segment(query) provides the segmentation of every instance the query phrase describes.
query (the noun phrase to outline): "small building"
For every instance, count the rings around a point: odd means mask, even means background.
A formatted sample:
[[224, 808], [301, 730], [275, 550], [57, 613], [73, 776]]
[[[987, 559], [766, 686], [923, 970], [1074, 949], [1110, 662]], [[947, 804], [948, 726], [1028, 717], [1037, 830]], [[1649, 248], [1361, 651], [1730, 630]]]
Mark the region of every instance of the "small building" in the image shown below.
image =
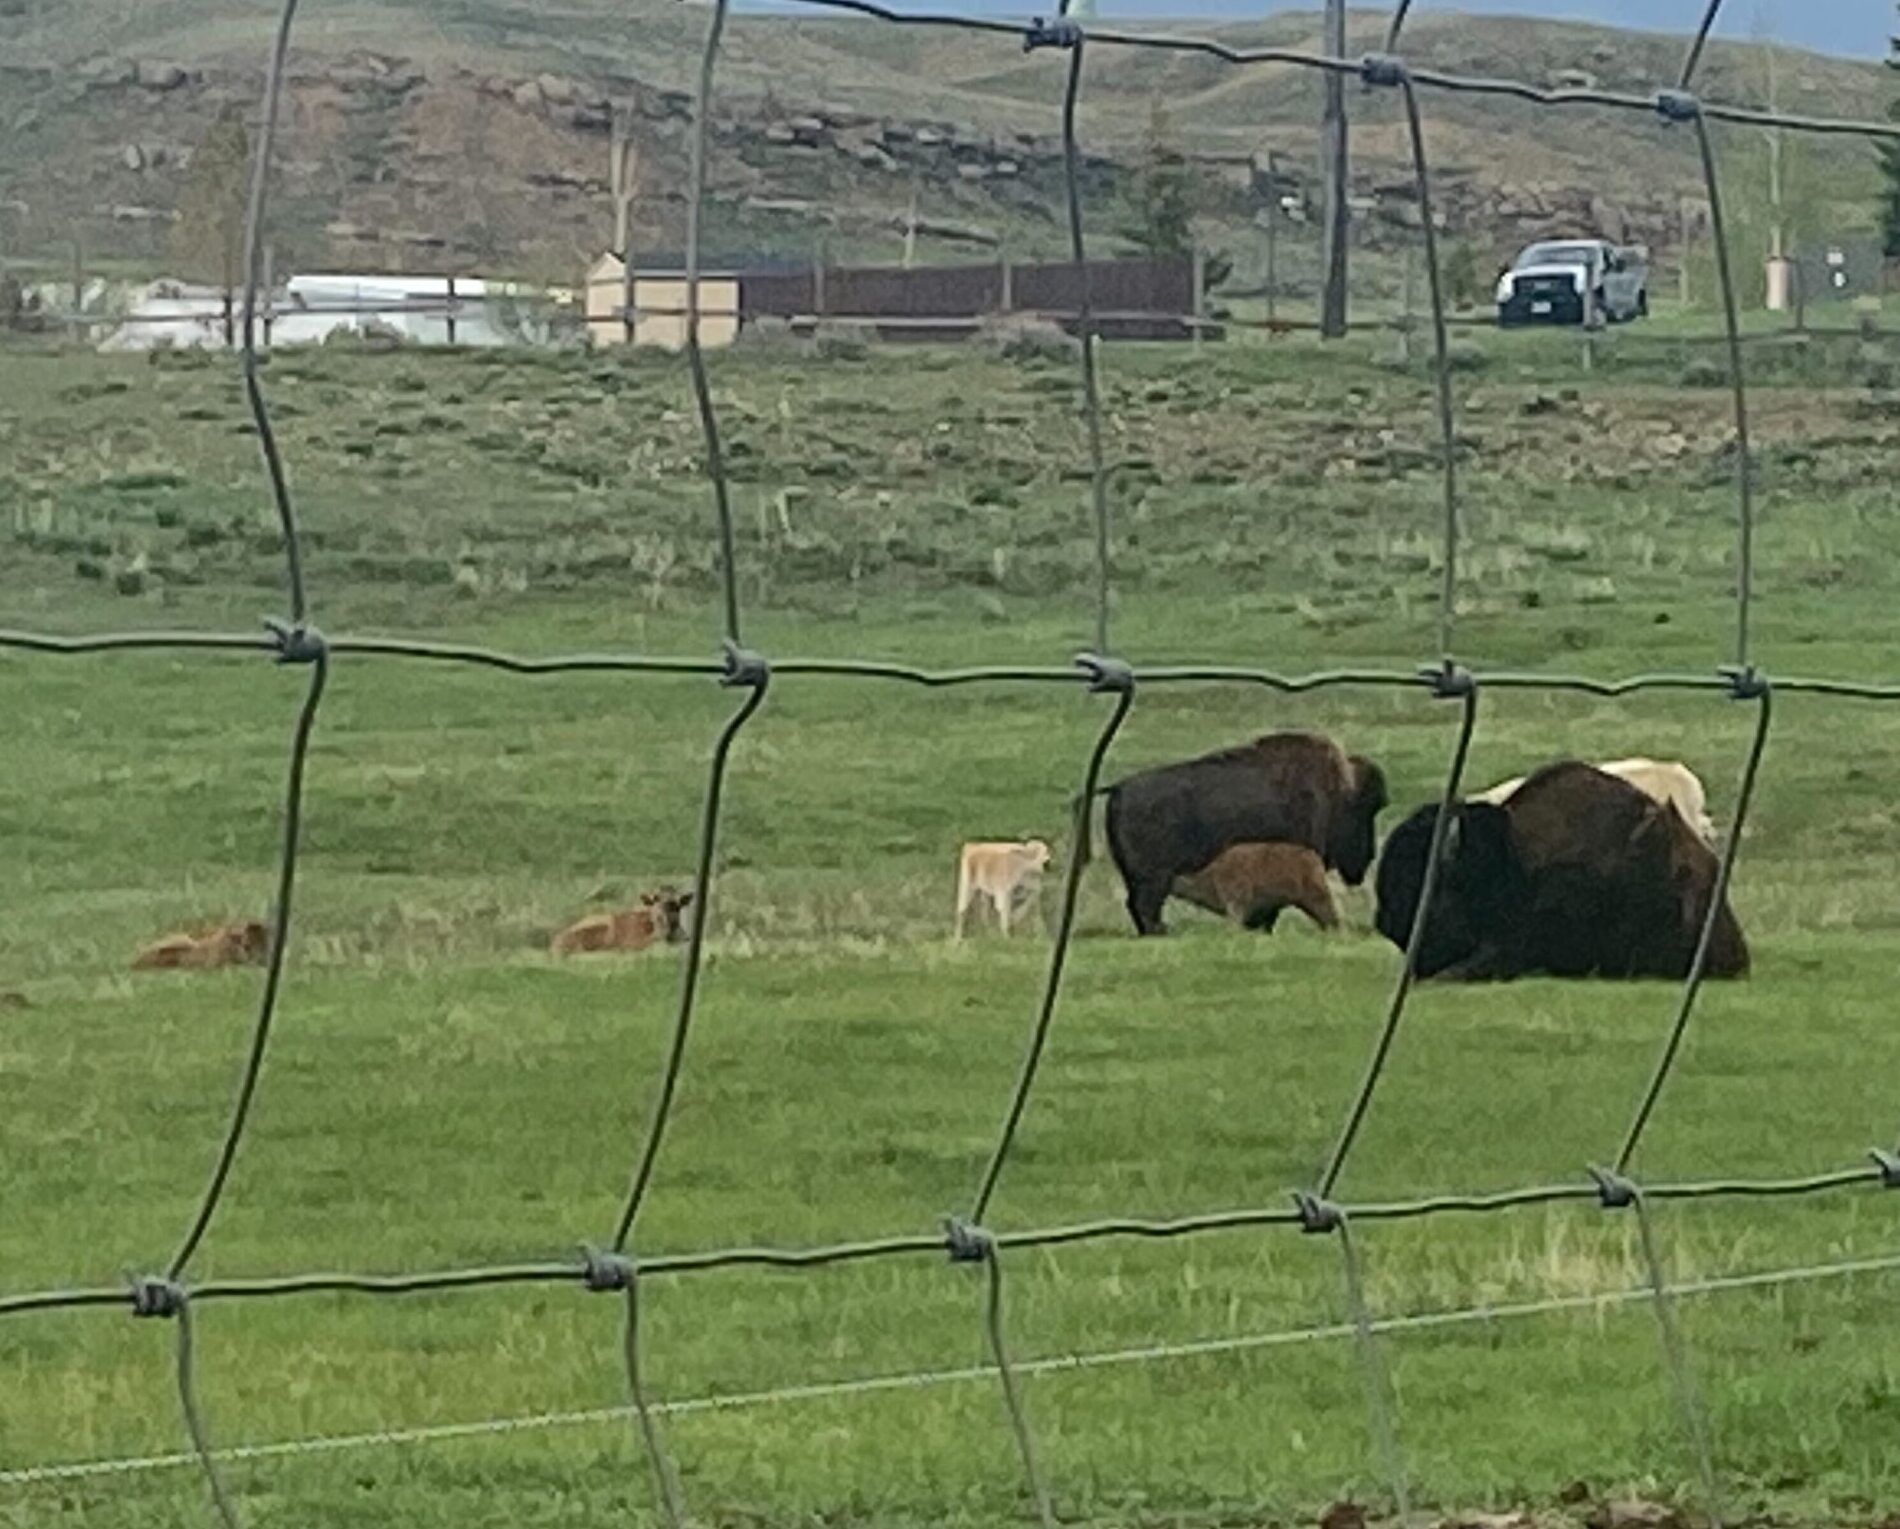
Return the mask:
[[[645, 272], [635, 269], [632, 298], [632, 337], [634, 345], [683, 350], [686, 338], [687, 280], [678, 270]], [[585, 293], [585, 313], [589, 337], [596, 346], [625, 344], [628, 326], [623, 316], [626, 296], [626, 269], [619, 256], [607, 251], [588, 269]], [[732, 344], [740, 325], [740, 280], [734, 273], [702, 273], [699, 281], [700, 343], [707, 348]]]

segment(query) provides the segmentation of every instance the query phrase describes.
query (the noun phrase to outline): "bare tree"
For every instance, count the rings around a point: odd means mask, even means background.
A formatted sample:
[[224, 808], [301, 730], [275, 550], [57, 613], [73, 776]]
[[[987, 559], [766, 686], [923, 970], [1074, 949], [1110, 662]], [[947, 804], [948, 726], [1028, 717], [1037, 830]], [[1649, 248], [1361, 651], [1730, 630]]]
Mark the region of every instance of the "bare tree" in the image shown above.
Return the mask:
[[614, 209], [614, 230], [613, 247], [622, 262], [622, 311], [624, 340], [630, 345], [633, 340], [634, 265], [631, 245], [634, 213], [640, 190], [640, 149], [633, 133], [634, 111], [628, 103], [620, 103], [614, 108], [610, 146], [610, 172], [609, 183]]

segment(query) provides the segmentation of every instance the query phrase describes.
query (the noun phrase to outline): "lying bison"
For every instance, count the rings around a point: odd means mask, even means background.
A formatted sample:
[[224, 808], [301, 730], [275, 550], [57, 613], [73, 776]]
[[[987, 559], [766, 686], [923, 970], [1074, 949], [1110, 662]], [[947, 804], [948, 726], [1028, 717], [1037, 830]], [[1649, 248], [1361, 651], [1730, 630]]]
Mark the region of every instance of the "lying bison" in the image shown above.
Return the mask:
[[1142, 936], [1164, 933], [1161, 911], [1178, 878], [1203, 870], [1231, 845], [1277, 840], [1309, 849], [1353, 886], [1363, 881], [1375, 854], [1375, 817], [1388, 801], [1383, 772], [1368, 759], [1348, 755], [1327, 736], [1304, 732], [1280, 732], [1183, 762], [1139, 772], [1106, 789], [1105, 831], [1110, 853], [1123, 879], [1129, 916]]
[[[1718, 875], [1718, 859], [1669, 803], [1659, 803], [1627, 782], [1579, 762], [1565, 761], [1537, 770], [1501, 804], [1459, 803], [1447, 828], [1445, 859], [1421, 940], [1416, 973], [1468, 980], [1507, 979], [1521, 975], [1683, 978], [1688, 972]], [[1376, 927], [1392, 944], [1405, 948], [1420, 899], [1437, 805], [1420, 808], [1387, 837], [1376, 881]], [[1750, 959], [1742, 930], [1725, 900], [1714, 927], [1706, 971], [1713, 978], [1745, 975]]]

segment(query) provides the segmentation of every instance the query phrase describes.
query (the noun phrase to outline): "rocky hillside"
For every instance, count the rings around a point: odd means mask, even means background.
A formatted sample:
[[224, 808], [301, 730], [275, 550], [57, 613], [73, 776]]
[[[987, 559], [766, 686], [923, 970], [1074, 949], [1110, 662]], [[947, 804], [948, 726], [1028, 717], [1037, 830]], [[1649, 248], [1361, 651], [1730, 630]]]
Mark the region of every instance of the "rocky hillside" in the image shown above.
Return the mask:
[[[680, 245], [691, 73], [706, 11], [670, 3], [342, 0], [312, 11], [297, 41], [275, 218], [280, 265], [502, 270], [567, 281], [611, 236], [607, 143], [616, 104], [630, 111], [641, 164], [635, 243], [658, 252]], [[848, 21], [737, 17], [721, 62], [708, 242], [718, 253], [805, 258], [820, 241], [840, 259], [895, 259], [914, 203], [922, 258], [990, 258], [1000, 244], [1025, 257], [1063, 249], [1056, 112], [1063, 62], [995, 38]], [[273, 7], [262, 0], [158, 0], [130, 8], [99, 0], [0, 0], [0, 252], [50, 259], [80, 236], [92, 262], [161, 267], [193, 151], [223, 106], [255, 107]], [[1428, 128], [1446, 220], [1486, 265], [1522, 238], [1581, 225], [1671, 248], [1682, 194], [1699, 187], [1691, 138], [1643, 118], [1427, 95]], [[1089, 59], [1083, 111], [1090, 221], [1106, 249], [1129, 227], [1131, 183], [1155, 102], [1165, 106], [1168, 135], [1198, 166], [1197, 202], [1212, 243], [1255, 246], [1246, 229], [1268, 192], [1263, 152], [1274, 150], [1285, 190], [1311, 188], [1318, 83], [1297, 69], [1233, 69], [1210, 59], [1100, 48]], [[1647, 90], [1675, 68], [1678, 40], [1571, 25], [1467, 18], [1426, 9], [1415, 19], [1407, 47], [1420, 62], [1456, 71]], [[1354, 171], [1367, 242], [1396, 244], [1415, 221], [1395, 100], [1353, 89]], [[1781, 105], [1811, 111], [1882, 115], [1894, 85], [1880, 67], [1782, 52], [1775, 75]], [[1803, 161], [1824, 220], [1862, 220], [1873, 177], [1869, 151], [1840, 139]], [[1760, 50], [1723, 46], [1711, 52], [1703, 89], [1729, 100], [1763, 101], [1769, 73]], [[1762, 134], [1723, 132], [1719, 151], [1745, 208], [1765, 182]], [[1318, 46], [1310, 17], [1216, 30], [1228, 41]], [[1383, 18], [1356, 15], [1354, 47], [1372, 45]]]

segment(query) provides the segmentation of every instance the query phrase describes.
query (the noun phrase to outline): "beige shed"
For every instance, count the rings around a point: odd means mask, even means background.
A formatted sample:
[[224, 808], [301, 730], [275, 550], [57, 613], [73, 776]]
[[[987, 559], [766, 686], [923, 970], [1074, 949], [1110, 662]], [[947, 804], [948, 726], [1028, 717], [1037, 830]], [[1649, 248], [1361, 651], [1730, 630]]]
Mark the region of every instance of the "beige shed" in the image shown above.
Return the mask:
[[[634, 344], [677, 350], [684, 347], [686, 334], [687, 281], [680, 272], [636, 273], [633, 282]], [[599, 257], [587, 273], [585, 309], [589, 335], [596, 346], [621, 344], [627, 332], [621, 314], [625, 279], [623, 261], [610, 251]], [[731, 345], [739, 329], [739, 281], [734, 275], [702, 273], [699, 283], [700, 343], [707, 348]]]

